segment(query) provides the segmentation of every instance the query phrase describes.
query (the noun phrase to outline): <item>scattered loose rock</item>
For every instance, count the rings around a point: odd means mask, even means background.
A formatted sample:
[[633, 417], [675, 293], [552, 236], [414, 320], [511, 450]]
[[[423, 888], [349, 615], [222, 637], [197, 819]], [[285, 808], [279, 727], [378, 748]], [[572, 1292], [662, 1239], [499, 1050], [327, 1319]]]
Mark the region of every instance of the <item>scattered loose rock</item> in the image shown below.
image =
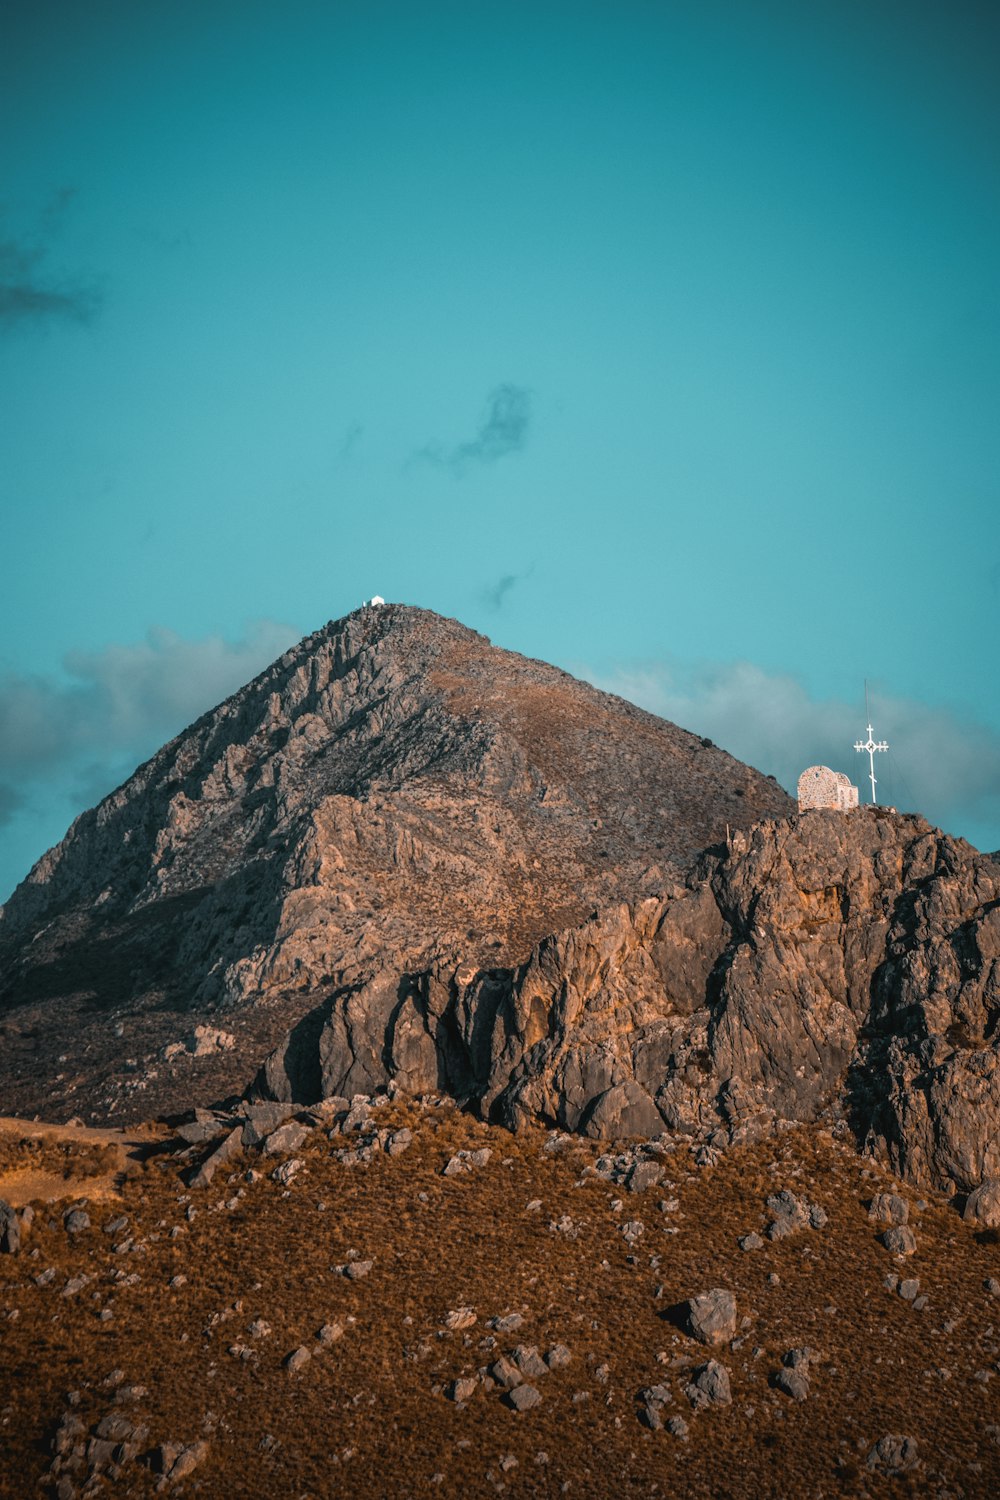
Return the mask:
[[706, 1344], [715, 1345], [728, 1342], [736, 1336], [737, 1322], [736, 1302], [732, 1293], [724, 1289], [717, 1288], [690, 1299], [686, 1304], [686, 1324], [691, 1336]]
[[508, 1391], [505, 1400], [516, 1411], [523, 1412], [531, 1409], [540, 1404], [542, 1398], [540, 1393], [535, 1387], [528, 1384], [520, 1384]]
[[288, 1355], [284, 1361], [285, 1367], [290, 1374], [297, 1374], [312, 1358], [310, 1350], [303, 1346], [299, 1346]]
[[987, 1228], [1000, 1228], [1000, 1178], [988, 1178], [968, 1196], [962, 1217], [967, 1221], [978, 1223]]
[[534, 1346], [518, 1345], [512, 1352], [512, 1359], [523, 1377], [532, 1378], [538, 1378], [548, 1373], [549, 1367], [542, 1359], [538, 1351]]
[[908, 1202], [898, 1195], [891, 1193], [879, 1193], [874, 1196], [869, 1207], [869, 1218], [874, 1221], [894, 1225], [904, 1225], [908, 1222], [909, 1212]]
[[20, 1227], [16, 1211], [4, 1200], [0, 1199], [0, 1253], [17, 1254], [20, 1249]]
[[803, 1401], [808, 1397], [810, 1388], [808, 1376], [805, 1370], [798, 1368], [783, 1368], [778, 1371], [774, 1382], [777, 1388], [783, 1391], [797, 1401]]
[[705, 1406], [730, 1404], [732, 1399], [729, 1375], [726, 1368], [713, 1359], [697, 1368], [691, 1381], [685, 1388], [685, 1393], [695, 1410]]
[[917, 1248], [916, 1240], [912, 1230], [906, 1225], [893, 1225], [882, 1234], [882, 1242], [890, 1252], [902, 1256], [909, 1256], [915, 1253]]
[[465, 1377], [454, 1380], [448, 1387], [446, 1393], [449, 1399], [457, 1403], [465, 1403], [473, 1396], [477, 1388], [478, 1382], [474, 1377]]
[[917, 1441], [913, 1437], [891, 1434], [887, 1434], [880, 1438], [867, 1456], [867, 1469], [892, 1477], [903, 1474], [915, 1468], [919, 1462]]
[[475, 1150], [460, 1150], [449, 1159], [442, 1171], [443, 1176], [450, 1177], [470, 1172], [475, 1169], [486, 1165], [490, 1158], [492, 1153], [490, 1148], [485, 1147]]

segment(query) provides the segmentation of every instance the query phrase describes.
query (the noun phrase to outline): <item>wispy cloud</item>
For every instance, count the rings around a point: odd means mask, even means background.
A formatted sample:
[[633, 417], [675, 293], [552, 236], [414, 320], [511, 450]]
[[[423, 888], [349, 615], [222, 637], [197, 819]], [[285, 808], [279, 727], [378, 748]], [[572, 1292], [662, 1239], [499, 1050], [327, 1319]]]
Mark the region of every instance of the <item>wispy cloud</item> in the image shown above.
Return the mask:
[[530, 576], [532, 569], [528, 568], [524, 573], [510, 573], [502, 575], [494, 582], [484, 587], [481, 591], [481, 598], [489, 607], [495, 611], [502, 609], [512, 589], [518, 584]]
[[531, 393], [527, 388], [508, 383], [496, 387], [489, 395], [486, 413], [474, 437], [449, 449], [437, 444], [427, 445], [416, 454], [415, 458], [450, 468], [457, 475], [463, 474], [470, 465], [481, 464], [489, 465], [510, 454], [520, 451], [526, 443], [531, 421]]
[[347, 429], [340, 443], [337, 456], [341, 461], [345, 461], [352, 457], [364, 433], [364, 427], [359, 421], [353, 421]]
[[[791, 675], [769, 673], [752, 663], [698, 664], [658, 661], [596, 674], [582, 670], [591, 681], [718, 743], [737, 757], [773, 775], [793, 793], [801, 770], [818, 762], [848, 773], [866, 795], [867, 757], [854, 752], [854, 741], [865, 738], [864, 707], [837, 700], [814, 698], [803, 683]], [[1000, 734], [988, 726], [924, 702], [880, 693], [872, 697], [872, 712], [876, 735], [889, 741], [889, 754], [875, 757], [880, 800], [904, 811], [919, 811], [933, 823], [994, 848], [1000, 841]]]
[[191, 642], [164, 628], [152, 630], [144, 641], [66, 656], [64, 678], [8, 673], [0, 678], [0, 779], [9, 793], [19, 799], [27, 782], [71, 766], [95, 788], [125, 760], [137, 762], [259, 672], [298, 639], [299, 631], [275, 621], [255, 621], [240, 640], [228, 641], [215, 635]]
[[52, 246], [61, 230], [66, 213], [75, 194], [72, 188], [63, 188], [54, 194], [39, 214], [34, 231], [16, 232], [0, 217], [0, 328], [53, 320], [88, 321], [100, 310], [104, 297], [93, 279], [60, 275], [50, 267]]
[[0, 783], [0, 827], [11, 820], [13, 816], [24, 804], [24, 798], [15, 788], [6, 784]]

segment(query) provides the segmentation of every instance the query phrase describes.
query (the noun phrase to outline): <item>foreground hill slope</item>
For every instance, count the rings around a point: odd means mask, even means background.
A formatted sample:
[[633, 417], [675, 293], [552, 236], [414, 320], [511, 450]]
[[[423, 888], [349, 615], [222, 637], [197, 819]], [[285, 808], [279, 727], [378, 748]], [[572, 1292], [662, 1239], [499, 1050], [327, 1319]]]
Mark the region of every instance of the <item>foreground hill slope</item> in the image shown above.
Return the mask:
[[[361, 609], [313, 634], [164, 748], [95, 809], [83, 815], [0, 910], [0, 1081], [8, 1110], [102, 1118], [114, 1109], [137, 1116], [245, 1086], [264, 1055], [319, 998], [385, 971], [416, 971], [458, 951], [472, 967], [518, 964], [545, 935], [584, 921], [594, 909], [664, 890], [698, 850], [761, 818], [785, 814], [792, 804], [777, 784], [695, 736], [550, 667], [498, 649], [456, 622], [404, 605]], [[204, 1039], [196, 1075], [152, 1063], [164, 1049], [213, 1016], [224, 1043]]]
[[[146, 1145], [113, 1199], [98, 1191], [105, 1158], [0, 1133], [0, 1197], [10, 1194], [19, 1163], [74, 1173], [61, 1198], [18, 1213], [19, 1252], [0, 1255], [0, 1496], [186, 1496], [209, 1500], [367, 1500], [515, 1496], [758, 1500], [762, 1497], [996, 1497], [1000, 1475], [1000, 1270], [996, 1234], [962, 1219], [937, 1194], [924, 1201], [825, 1131], [805, 1128], [728, 1152], [716, 1166], [698, 1166], [681, 1143], [661, 1142], [609, 1154], [587, 1139], [526, 1129], [513, 1136], [441, 1104], [383, 1099], [342, 1118], [302, 1111], [257, 1146], [240, 1147], [205, 1187], [192, 1174], [200, 1152], [181, 1135]], [[709, 1291], [729, 1293], [735, 1304], [710, 1343], [683, 1317], [682, 1303]], [[888, 1215], [905, 1216], [916, 1248], [903, 1260], [885, 1243]]]

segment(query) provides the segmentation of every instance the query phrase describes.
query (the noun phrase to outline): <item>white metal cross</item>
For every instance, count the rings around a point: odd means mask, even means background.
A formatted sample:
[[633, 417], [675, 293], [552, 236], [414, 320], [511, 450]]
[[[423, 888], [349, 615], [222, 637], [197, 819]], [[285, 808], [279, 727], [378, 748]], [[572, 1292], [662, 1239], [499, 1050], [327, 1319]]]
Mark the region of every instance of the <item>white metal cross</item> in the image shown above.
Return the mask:
[[870, 722], [867, 726], [867, 742], [856, 742], [854, 747], [857, 752], [868, 752], [870, 764], [870, 779], [872, 791], [872, 801], [873, 805], [877, 803], [876, 788], [876, 779], [874, 771], [874, 752], [887, 752], [889, 747], [887, 742], [882, 741], [876, 742], [873, 738], [873, 728]]

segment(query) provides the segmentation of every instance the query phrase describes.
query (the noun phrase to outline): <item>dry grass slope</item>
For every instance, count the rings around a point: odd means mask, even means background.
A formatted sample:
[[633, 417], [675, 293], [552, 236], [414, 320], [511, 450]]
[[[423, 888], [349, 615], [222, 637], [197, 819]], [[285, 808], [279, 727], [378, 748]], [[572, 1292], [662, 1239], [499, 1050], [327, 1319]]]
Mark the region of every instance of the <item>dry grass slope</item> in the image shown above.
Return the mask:
[[[205, 1190], [185, 1187], [191, 1160], [156, 1145], [121, 1178], [118, 1202], [90, 1204], [91, 1228], [69, 1236], [61, 1204], [39, 1205], [19, 1256], [0, 1257], [0, 1494], [16, 1498], [56, 1492], [49, 1472], [53, 1434], [68, 1409], [91, 1431], [110, 1410], [139, 1415], [149, 1430], [148, 1443], [209, 1441], [195, 1472], [170, 1492], [203, 1497], [548, 1496], [679, 1496], [994, 1495], [1000, 1478], [1000, 1303], [984, 1287], [1000, 1270], [996, 1236], [977, 1236], [942, 1198], [920, 1206], [907, 1188], [919, 1250], [904, 1266], [886, 1252], [866, 1211], [871, 1194], [894, 1185], [828, 1134], [796, 1130], [698, 1169], [682, 1148], [666, 1156], [661, 1184], [634, 1195], [590, 1172], [598, 1147], [529, 1130], [513, 1137], [454, 1110], [397, 1101], [378, 1110], [378, 1125], [411, 1128], [414, 1142], [402, 1156], [351, 1166], [336, 1159], [346, 1140], [315, 1128], [296, 1154], [303, 1164], [286, 1188], [269, 1176], [277, 1157], [236, 1156]], [[542, 1402], [520, 1415], [480, 1383], [464, 1405], [448, 1399], [449, 1382], [475, 1373], [518, 1345], [569, 1347], [570, 1363], [535, 1380]], [[733, 1291], [741, 1325], [733, 1345], [708, 1352], [671, 1321], [671, 1306], [712, 1286]], [[824, 1207], [829, 1223], [744, 1253], [737, 1236], [767, 1226], [766, 1197], [785, 1186]], [[710, 1352], [730, 1371], [733, 1405], [693, 1414], [682, 1387]], [[885, 1432], [916, 1435], [922, 1465], [890, 1482], [865, 1467], [872, 1446]], [[805, 1344], [819, 1352], [807, 1401], [795, 1402], [771, 1384], [787, 1350]], [[660, 1382], [672, 1391], [663, 1415], [685, 1417], [687, 1441], [642, 1425], [639, 1390]], [[160, 1482], [140, 1459], [95, 1482], [94, 1494], [154, 1495]], [[929, 1304], [920, 1312], [884, 1284], [890, 1272], [918, 1277]], [[486, 1166], [448, 1178], [441, 1171], [457, 1149], [492, 1149]], [[487, 1320], [515, 1312], [524, 1319], [516, 1333], [492, 1331]], [[466, 1330], [446, 1328], [447, 1313], [467, 1306], [477, 1318]], [[368, 1275], [352, 1281], [340, 1269], [355, 1259], [374, 1262]], [[300, 1345], [314, 1352], [296, 1375], [283, 1362]], [[321, 1349], [317, 1331], [336, 1321], [343, 1336]], [[630, 1245], [621, 1227], [639, 1219], [645, 1228]], [[88, 1195], [84, 1179], [66, 1184], [76, 1203]], [[103, 1226], [124, 1216], [128, 1223], [109, 1236]], [[128, 1384], [146, 1390], [114, 1403]]]

